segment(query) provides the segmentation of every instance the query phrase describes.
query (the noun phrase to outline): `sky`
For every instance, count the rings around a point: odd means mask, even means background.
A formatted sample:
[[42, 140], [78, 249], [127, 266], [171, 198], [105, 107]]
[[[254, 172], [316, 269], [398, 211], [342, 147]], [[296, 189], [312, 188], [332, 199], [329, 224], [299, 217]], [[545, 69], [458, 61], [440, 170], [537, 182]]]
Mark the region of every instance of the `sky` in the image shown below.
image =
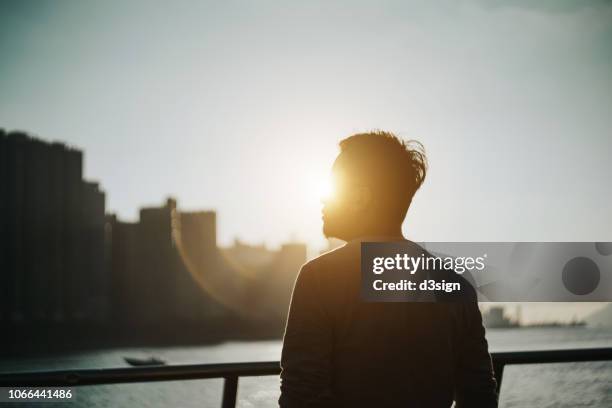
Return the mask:
[[107, 208], [127, 220], [136, 220], [141, 206], [159, 205], [171, 194], [183, 210], [216, 209], [219, 242], [226, 246], [236, 239], [275, 246], [290, 240], [303, 240], [316, 249], [322, 247], [319, 190], [327, 177], [340, 139], [359, 131], [384, 129], [424, 143], [431, 167], [422, 190], [418, 192], [403, 229], [410, 238], [421, 241], [587, 241], [610, 240], [612, 189], [612, 2], [600, 1], [543, 1], [534, 6], [527, 2], [464, 1], [414, 3], [403, 1], [298, 2], [270, 1], [89, 2], [63, 1], [2, 3], [0, 19], [0, 127], [25, 130], [48, 140], [60, 140], [85, 150], [85, 177], [100, 182], [107, 195]]

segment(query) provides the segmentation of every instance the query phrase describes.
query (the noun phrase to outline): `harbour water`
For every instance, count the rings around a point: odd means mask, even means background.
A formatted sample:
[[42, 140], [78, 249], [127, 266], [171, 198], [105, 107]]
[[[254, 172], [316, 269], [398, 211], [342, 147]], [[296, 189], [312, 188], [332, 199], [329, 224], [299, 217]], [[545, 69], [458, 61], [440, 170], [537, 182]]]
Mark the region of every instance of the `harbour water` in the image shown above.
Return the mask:
[[[607, 408], [612, 406], [612, 362], [580, 363], [510, 366], [505, 369], [500, 401], [500, 407], [586, 407]], [[145, 357], [153, 355], [164, 359], [170, 364], [208, 363], [279, 360], [281, 348], [281, 341], [259, 341], [255, 342], [231, 342], [208, 346], [137, 349], [114, 349], [22, 359], [5, 359], [0, 362], [0, 372], [81, 368], [125, 367], [124, 356]], [[63, 405], [73, 408], [97, 407], [219, 407], [221, 399], [222, 379], [81, 387], [76, 390], [76, 402]], [[491, 351], [533, 350], [592, 347], [612, 347], [612, 329], [601, 329], [578, 327], [559, 327], [555, 328], [489, 329], [487, 333]], [[243, 408], [260, 407], [275, 407], [279, 394], [277, 377], [241, 378], [239, 385], [238, 406]], [[45, 407], [62, 406], [58, 404], [44, 403]]]

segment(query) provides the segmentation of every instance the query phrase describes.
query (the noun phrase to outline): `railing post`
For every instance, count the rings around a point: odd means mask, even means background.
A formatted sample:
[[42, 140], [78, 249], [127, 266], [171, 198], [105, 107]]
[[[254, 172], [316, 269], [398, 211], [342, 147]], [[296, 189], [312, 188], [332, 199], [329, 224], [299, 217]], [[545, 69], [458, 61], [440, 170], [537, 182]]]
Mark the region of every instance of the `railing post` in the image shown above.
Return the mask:
[[222, 404], [222, 408], [235, 408], [236, 404], [238, 384], [238, 376], [225, 376], [224, 379], [223, 395]]
[[496, 385], [498, 396], [500, 392], [503, 375], [505, 364], [504, 362], [494, 362], [493, 365], [494, 370], [494, 374], [496, 381]]

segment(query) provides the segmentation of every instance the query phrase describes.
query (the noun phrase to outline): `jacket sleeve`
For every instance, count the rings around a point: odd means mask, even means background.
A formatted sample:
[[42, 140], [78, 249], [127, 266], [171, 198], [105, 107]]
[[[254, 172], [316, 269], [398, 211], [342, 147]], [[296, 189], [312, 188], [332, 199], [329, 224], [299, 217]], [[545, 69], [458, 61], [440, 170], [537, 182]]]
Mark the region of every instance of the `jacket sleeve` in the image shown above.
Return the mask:
[[496, 387], [496, 382], [493, 372], [492, 362], [488, 350], [488, 345], [485, 335], [481, 314], [474, 295], [473, 300], [458, 303], [460, 318], [458, 322], [461, 328], [459, 337], [457, 341], [458, 347], [456, 361], [456, 377], [455, 399], [457, 408], [473, 407], [494, 408], [498, 406], [498, 397]]
[[281, 395], [279, 401], [280, 407], [284, 408], [305, 407], [326, 407], [331, 406], [331, 369], [332, 327], [329, 315], [325, 312], [317, 280], [311, 265], [307, 264], [302, 267], [296, 281], [291, 300], [290, 308], [284, 336], [281, 360]]

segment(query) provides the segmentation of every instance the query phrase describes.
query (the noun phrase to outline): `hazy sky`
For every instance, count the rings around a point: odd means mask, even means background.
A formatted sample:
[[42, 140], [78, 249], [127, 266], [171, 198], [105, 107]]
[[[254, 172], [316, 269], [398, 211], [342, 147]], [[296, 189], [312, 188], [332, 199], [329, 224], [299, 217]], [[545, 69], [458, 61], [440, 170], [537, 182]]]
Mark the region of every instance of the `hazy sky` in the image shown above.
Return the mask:
[[478, 1], [423, 2], [420, 6], [404, 1], [338, 2], [231, 1], [213, 2], [23, 2], [0, 8], [0, 127], [26, 130], [45, 138], [65, 141], [85, 150], [85, 177], [100, 181], [107, 194], [107, 207], [125, 219], [135, 219], [139, 206], [160, 204], [171, 193], [183, 209], [217, 209], [220, 243], [227, 244], [235, 237], [274, 245], [294, 237], [321, 246], [318, 189], [337, 151], [337, 141], [353, 132], [379, 128], [423, 141], [429, 154], [430, 171], [405, 224], [405, 232], [415, 240], [612, 240], [612, 160], [612, 2], [543, 1], [539, 6]]

